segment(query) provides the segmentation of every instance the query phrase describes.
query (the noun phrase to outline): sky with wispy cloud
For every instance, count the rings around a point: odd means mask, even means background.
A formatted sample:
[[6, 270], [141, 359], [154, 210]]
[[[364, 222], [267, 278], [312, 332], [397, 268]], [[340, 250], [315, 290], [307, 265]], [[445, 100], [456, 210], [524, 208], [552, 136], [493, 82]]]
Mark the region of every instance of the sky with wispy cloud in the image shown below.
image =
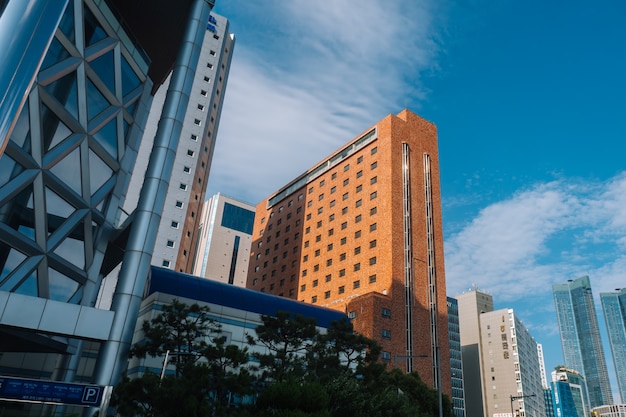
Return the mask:
[[494, 295], [496, 308], [513, 307], [538, 341], [543, 344], [548, 370], [562, 362], [550, 285], [589, 274], [594, 294], [626, 286], [626, 22], [626, 4], [622, 0], [574, 1], [452, 0], [282, 0], [251, 1], [216, 0], [215, 12], [227, 17], [237, 39], [207, 192], [218, 192], [255, 204], [388, 114], [408, 108], [438, 125], [439, 137], [447, 290], [453, 296], [474, 286]]

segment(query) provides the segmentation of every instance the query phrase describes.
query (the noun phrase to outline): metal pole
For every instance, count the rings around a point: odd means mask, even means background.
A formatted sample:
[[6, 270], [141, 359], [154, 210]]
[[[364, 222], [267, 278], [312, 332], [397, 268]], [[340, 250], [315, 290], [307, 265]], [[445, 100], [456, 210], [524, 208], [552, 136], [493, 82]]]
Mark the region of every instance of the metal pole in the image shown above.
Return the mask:
[[437, 381], [438, 399], [439, 417], [443, 417], [442, 393], [441, 379], [440, 356], [440, 351], [438, 345], [435, 350], [436, 354], [436, 361]]
[[168, 349], [166, 352], [166, 353], [163, 364], [161, 373], [160, 378], [161, 382], [163, 380], [166, 368], [168, 363], [170, 350]]

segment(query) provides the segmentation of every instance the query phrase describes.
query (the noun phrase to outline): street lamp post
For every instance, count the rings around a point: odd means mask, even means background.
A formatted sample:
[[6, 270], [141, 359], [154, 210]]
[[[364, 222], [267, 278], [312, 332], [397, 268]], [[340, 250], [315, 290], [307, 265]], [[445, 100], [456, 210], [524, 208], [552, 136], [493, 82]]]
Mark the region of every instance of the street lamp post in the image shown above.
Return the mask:
[[516, 396], [510, 395], [511, 409], [511, 417], [514, 417], [513, 407], [513, 403], [516, 399], [517, 400], [530, 397], [534, 397], [537, 395], [535, 394], [530, 394], [528, 395], [522, 395]]

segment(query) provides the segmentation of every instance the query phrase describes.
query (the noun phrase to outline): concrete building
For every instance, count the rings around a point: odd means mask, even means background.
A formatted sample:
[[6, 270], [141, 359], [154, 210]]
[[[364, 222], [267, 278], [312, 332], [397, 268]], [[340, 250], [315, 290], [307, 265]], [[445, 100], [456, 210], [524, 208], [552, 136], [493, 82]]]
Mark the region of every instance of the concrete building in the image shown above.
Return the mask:
[[465, 417], [465, 400], [463, 380], [463, 368], [460, 335], [459, 318], [458, 301], [451, 297], [447, 297], [448, 315], [448, 328], [450, 351], [451, 381], [452, 385], [452, 395], [451, 399], [454, 417]]
[[[153, 248], [154, 221], [163, 207], [164, 190], [170, 178], [162, 173], [172, 171], [172, 156], [180, 134], [177, 110], [191, 93], [183, 81], [190, 76], [188, 69], [197, 65], [201, 41], [213, 2], [206, 0], [152, 1], [148, 15], [140, 2], [116, 0], [8, 0], [0, 8], [0, 60], [3, 66], [0, 78], [0, 142], [5, 148], [0, 160], [0, 367], [4, 375], [70, 383], [87, 382], [101, 386], [114, 385], [122, 373], [136, 320]], [[161, 125], [156, 133], [146, 181], [137, 205], [139, 209], [129, 217], [123, 215], [121, 208], [155, 91], [172, 71], [172, 77]], [[102, 279], [125, 257], [110, 311], [94, 308]], [[41, 403], [13, 402], [3, 416], [51, 415], [54, 411]], [[88, 343], [95, 357], [88, 364], [83, 353]]]
[[193, 274], [199, 276], [242, 287], [246, 285], [254, 219], [254, 207], [250, 205], [219, 194], [216, 194], [204, 203], [199, 227], [198, 246], [194, 263]]
[[590, 414], [594, 417], [626, 417], [626, 404], [614, 404], [612, 405], [607, 405], [593, 408]]
[[[510, 412], [521, 417], [542, 416], [546, 415], [537, 349], [537, 343], [527, 329], [511, 309], [501, 309], [490, 312], [486, 312], [480, 315], [482, 377], [484, 416], [492, 416]], [[510, 397], [524, 397], [514, 400]]]
[[475, 288], [455, 297], [458, 302], [460, 337], [463, 367], [463, 379], [465, 398], [466, 416], [471, 417], [484, 417], [482, 377], [482, 360], [480, 322], [480, 315], [494, 310], [493, 297], [489, 294], [480, 291]]
[[613, 292], [600, 293], [600, 297], [601, 301], [614, 364], [617, 376], [618, 387], [622, 402], [626, 402], [626, 289], [619, 289]]
[[[248, 349], [250, 353], [256, 350], [265, 349], [261, 346], [250, 346], [247, 341], [247, 334], [254, 336], [254, 329], [262, 323], [261, 315], [275, 316], [278, 311], [285, 311], [315, 319], [319, 330], [324, 333], [333, 322], [348, 319], [345, 314], [337, 311], [259, 292], [162, 268], [152, 267], [145, 298], [142, 305], [139, 323], [154, 318], [162, 312], [162, 306], [170, 303], [175, 299], [190, 305], [196, 304], [210, 308], [209, 317], [220, 325], [222, 331], [220, 335], [226, 338], [226, 344]], [[149, 371], [156, 374], [161, 374], [164, 361], [163, 357], [146, 357], [145, 359], [133, 358], [129, 361], [128, 373], [131, 377]], [[135, 328], [134, 341], [137, 342], [143, 339], [141, 324]], [[170, 365], [165, 372], [174, 372], [174, 366]]]
[[[206, 194], [206, 190], [219, 124], [235, 42], [235, 36], [229, 32], [229, 24], [226, 18], [212, 13], [207, 24], [197, 66], [194, 69], [193, 85], [186, 110], [165, 203], [160, 222], [152, 261], [153, 265], [188, 273], [193, 272], [193, 263], [201, 220], [200, 215]], [[170, 77], [156, 92], [140, 147], [136, 166], [131, 179], [130, 190], [124, 203], [124, 209], [130, 213], [136, 208], [138, 195], [144, 181], [145, 173], [152, 147], [154, 135], [161, 117], [170, 79]]]
[[445, 285], [438, 155], [436, 126], [405, 109], [397, 115], [389, 115], [257, 205], [247, 286], [252, 289], [346, 312], [351, 316], [356, 331], [378, 341], [383, 348], [383, 359], [407, 371], [417, 371], [431, 387], [442, 386], [445, 393], [451, 394], [448, 324]]
[[575, 280], [570, 280], [566, 283], [553, 285], [553, 293], [565, 365], [569, 369], [580, 372], [585, 378], [588, 390], [590, 407], [596, 407], [613, 403], [612, 395], [604, 353], [589, 277], [584, 276]]

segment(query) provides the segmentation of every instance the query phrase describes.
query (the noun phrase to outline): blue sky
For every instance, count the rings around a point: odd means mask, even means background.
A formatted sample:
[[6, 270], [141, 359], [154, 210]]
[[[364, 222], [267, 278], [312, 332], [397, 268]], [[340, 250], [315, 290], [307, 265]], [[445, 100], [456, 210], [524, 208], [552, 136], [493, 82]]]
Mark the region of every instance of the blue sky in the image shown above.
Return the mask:
[[[255, 204], [387, 114], [408, 108], [438, 125], [445, 242], [447, 293], [454, 296], [474, 285], [494, 296], [496, 308], [513, 307], [544, 349], [548, 371], [562, 362], [550, 285], [589, 274], [595, 296], [626, 285], [626, 6], [622, 0], [568, 1], [459, 0], [379, 1], [362, 0], [276, 1], [217, 0], [214, 12], [226, 16], [237, 39], [209, 184], [208, 193], [219, 192]], [[598, 299], [598, 314], [604, 328]]]

